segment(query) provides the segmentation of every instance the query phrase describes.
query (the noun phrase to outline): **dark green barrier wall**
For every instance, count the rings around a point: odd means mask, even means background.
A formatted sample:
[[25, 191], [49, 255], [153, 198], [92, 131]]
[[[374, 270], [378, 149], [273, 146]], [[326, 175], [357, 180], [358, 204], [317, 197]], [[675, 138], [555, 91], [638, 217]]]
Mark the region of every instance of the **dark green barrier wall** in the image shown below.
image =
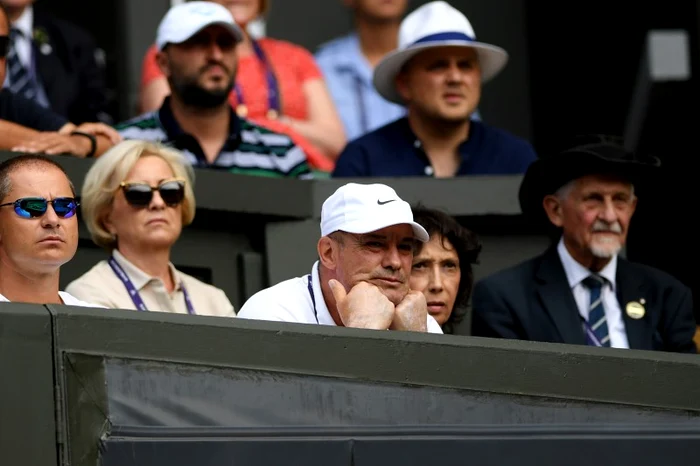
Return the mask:
[[46, 307], [35, 305], [0, 303], [0, 465], [40, 465], [57, 466], [56, 430], [54, 401], [53, 333], [51, 317]]
[[[327, 398], [309, 398], [319, 421], [328, 423], [342, 413], [349, 432], [366, 430], [359, 407], [376, 402], [374, 424], [401, 427], [401, 419], [432, 426], [451, 421], [452, 413], [474, 406], [457, 419], [462, 426], [497, 425], [522, 429], [532, 425], [555, 426], [563, 422], [612, 424], [627, 421], [642, 428], [672, 422], [677, 430], [697, 428], [700, 416], [700, 360], [697, 356], [436, 335], [361, 330], [158, 313], [0, 303], [0, 464], [95, 465], [102, 437], [113, 437], [111, 429], [130, 427], [112, 425], [116, 418], [109, 408], [116, 406], [135, 423], [140, 409], [158, 406], [161, 428], [170, 425], [162, 419], [186, 419], [180, 408], [203, 415], [192, 424], [207, 427], [203, 402], [219, 406], [222, 413], [231, 407], [228, 398], [248, 399], [260, 391], [271, 396], [249, 405], [248, 420], [273, 419], [268, 429], [276, 426], [285, 410], [274, 403], [286, 402], [294, 410], [293, 397], [272, 397], [278, 390], [315, 380], [306, 391], [323, 393], [323, 386], [334, 387]], [[424, 414], [402, 409], [411, 399], [423, 401]], [[127, 378], [114, 376], [116, 369], [127, 370]], [[217, 425], [228, 422], [222, 417]]]

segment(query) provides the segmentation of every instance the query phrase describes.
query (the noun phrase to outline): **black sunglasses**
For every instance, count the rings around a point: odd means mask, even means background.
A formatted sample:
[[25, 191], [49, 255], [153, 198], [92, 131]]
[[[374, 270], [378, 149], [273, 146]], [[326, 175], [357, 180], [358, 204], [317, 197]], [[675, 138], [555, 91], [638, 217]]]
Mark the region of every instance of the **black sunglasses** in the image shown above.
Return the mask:
[[0, 58], [2, 58], [6, 57], [9, 51], [9, 48], [10, 40], [9, 36], [3, 35], [4, 36], [0, 36]]
[[36, 197], [19, 198], [13, 202], [1, 204], [0, 207], [10, 206], [14, 206], [14, 210], [17, 215], [23, 218], [34, 218], [43, 216], [46, 212], [48, 208], [48, 204], [52, 204], [53, 209], [58, 216], [62, 218], [69, 218], [75, 215], [79, 203], [74, 198], [66, 197], [56, 198], [52, 200], [48, 200], [44, 198]]
[[129, 204], [140, 207], [148, 206], [152, 200], [154, 191], [158, 191], [160, 196], [167, 205], [171, 206], [175, 206], [181, 203], [184, 198], [185, 192], [185, 180], [181, 179], [173, 179], [162, 181], [158, 186], [153, 187], [146, 183], [138, 182], [122, 182], [120, 185]]
[[213, 42], [222, 50], [226, 51], [234, 48], [237, 44], [237, 40], [232, 34], [225, 32], [220, 32], [218, 33], [204, 30], [200, 32], [189, 39], [182, 45], [197, 47], [208, 47]]

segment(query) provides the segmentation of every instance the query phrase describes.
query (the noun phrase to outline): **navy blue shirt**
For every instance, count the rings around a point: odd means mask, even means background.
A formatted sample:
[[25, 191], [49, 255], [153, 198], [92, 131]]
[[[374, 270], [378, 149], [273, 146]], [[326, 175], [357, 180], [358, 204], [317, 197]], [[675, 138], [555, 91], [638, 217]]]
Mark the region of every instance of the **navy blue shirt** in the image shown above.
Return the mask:
[[52, 132], [60, 130], [63, 126], [69, 122], [66, 118], [50, 110], [43, 107], [34, 101], [13, 93], [7, 87], [0, 89], [0, 119], [4, 120], [32, 129], [43, 132]]
[[[410, 128], [407, 118], [401, 118], [348, 143], [337, 161], [332, 177], [400, 177], [433, 176], [434, 170], [418, 139]], [[525, 172], [530, 163], [538, 157], [530, 143], [503, 130], [489, 126], [479, 121], [471, 121], [468, 139], [459, 146], [459, 153], [463, 159], [455, 176], [474, 175], [488, 175], [521, 174]]]

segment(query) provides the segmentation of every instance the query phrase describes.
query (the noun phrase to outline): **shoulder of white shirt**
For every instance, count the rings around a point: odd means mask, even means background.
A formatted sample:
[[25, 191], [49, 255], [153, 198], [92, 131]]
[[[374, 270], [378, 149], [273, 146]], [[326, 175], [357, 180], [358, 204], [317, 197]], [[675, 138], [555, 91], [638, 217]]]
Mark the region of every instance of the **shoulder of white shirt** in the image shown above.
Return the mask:
[[[101, 308], [107, 309], [105, 306], [93, 304], [79, 300], [70, 294], [64, 291], [59, 291], [59, 295], [65, 305], [84, 307]], [[10, 302], [6, 297], [0, 294], [0, 302]]]

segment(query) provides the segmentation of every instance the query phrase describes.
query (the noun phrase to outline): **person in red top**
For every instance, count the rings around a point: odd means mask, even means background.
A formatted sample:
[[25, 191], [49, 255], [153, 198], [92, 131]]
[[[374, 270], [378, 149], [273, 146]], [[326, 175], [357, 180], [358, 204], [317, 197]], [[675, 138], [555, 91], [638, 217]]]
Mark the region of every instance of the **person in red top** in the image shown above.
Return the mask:
[[[236, 85], [230, 96], [231, 103], [240, 115], [276, 131], [289, 135], [306, 153], [310, 165], [317, 170], [331, 172], [338, 155], [345, 145], [346, 140], [342, 124], [313, 56], [305, 49], [289, 42], [269, 38], [253, 39], [246, 30], [246, 26], [267, 11], [268, 0], [211, 0], [228, 8], [236, 21], [247, 35], [238, 47], [239, 66]], [[141, 111], [146, 112], [158, 109], [161, 105], [164, 97], [170, 93], [167, 81], [156, 63], [156, 49], [153, 45], [147, 52], [143, 62], [140, 99]]]

